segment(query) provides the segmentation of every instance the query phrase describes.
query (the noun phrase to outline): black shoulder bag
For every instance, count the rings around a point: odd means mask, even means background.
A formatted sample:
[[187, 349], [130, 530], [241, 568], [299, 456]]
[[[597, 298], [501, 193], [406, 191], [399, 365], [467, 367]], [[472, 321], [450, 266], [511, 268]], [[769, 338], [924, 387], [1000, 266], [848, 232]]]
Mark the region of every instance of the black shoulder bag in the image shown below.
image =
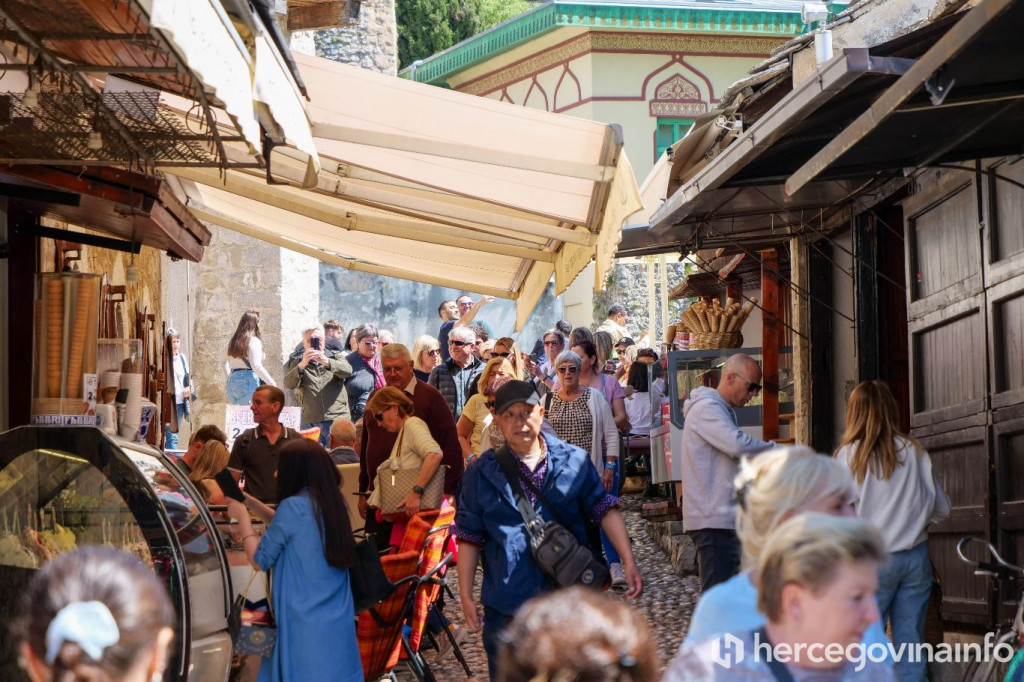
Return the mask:
[[520, 471], [507, 447], [503, 446], [496, 453], [497, 460], [512, 489], [517, 506], [529, 535], [531, 554], [542, 572], [555, 586], [564, 587], [576, 584], [602, 589], [610, 585], [610, 574], [604, 563], [596, 560], [590, 549], [580, 543], [571, 531], [559, 523], [546, 521], [539, 516], [521, 488], [521, 480], [554, 515], [554, 507], [548, 503], [534, 484]]

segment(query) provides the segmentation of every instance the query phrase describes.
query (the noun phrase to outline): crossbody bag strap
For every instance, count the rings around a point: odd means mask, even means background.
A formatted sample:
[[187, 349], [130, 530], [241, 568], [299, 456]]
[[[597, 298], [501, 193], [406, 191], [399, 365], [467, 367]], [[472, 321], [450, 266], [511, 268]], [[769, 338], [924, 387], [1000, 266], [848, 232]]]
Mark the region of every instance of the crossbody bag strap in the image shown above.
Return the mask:
[[538, 514], [518, 484], [518, 480], [525, 480], [512, 458], [507, 446], [503, 446], [496, 451], [496, 458], [512, 490], [516, 505], [522, 517], [527, 529], [532, 535], [539, 531], [544, 522]]
[[[544, 507], [548, 509], [558, 523], [568, 528], [571, 527], [561, 516], [558, 512], [557, 508], [548, 501], [530, 478], [524, 475], [519, 467], [512, 462], [510, 454], [507, 449], [507, 445], [502, 447], [508, 459], [513, 476], [523, 483], [537, 498]], [[510, 484], [513, 488], [513, 492], [522, 495], [520, 488], [513, 484], [510, 476]], [[527, 500], [530, 510], [539, 518], [529, 501]], [[503, 469], [507, 477], [509, 477], [509, 472], [503, 464]], [[499, 465], [501, 462], [501, 457], [499, 456]], [[553, 466], [550, 462], [548, 466]], [[496, 453], [500, 455], [500, 451]]]
[[[766, 662], [774, 678], [779, 682], [794, 682], [794, 678], [786, 665], [775, 656], [773, 651]], [[770, 643], [766, 632], [766, 628], [763, 626], [755, 632], [760, 642], [766, 642]]]

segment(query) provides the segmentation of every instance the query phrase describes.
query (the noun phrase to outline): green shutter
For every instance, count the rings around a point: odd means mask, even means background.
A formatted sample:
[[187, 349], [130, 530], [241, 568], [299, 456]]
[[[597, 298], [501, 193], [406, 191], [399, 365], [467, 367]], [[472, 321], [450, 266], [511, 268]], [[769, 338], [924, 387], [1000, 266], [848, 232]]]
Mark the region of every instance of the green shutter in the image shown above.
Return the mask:
[[656, 150], [655, 161], [658, 160], [667, 148], [683, 137], [694, 123], [694, 119], [661, 118], [657, 118], [656, 139]]

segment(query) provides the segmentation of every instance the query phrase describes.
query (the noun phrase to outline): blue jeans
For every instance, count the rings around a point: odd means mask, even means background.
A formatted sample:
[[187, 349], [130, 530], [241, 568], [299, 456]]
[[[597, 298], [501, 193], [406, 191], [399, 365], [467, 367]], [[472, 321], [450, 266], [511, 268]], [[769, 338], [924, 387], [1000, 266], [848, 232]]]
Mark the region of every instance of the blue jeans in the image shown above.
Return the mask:
[[[599, 532], [607, 563], [609, 567], [614, 563], [621, 563], [621, 558], [612, 544], [609, 540], [603, 529]], [[620, 473], [618, 464], [621, 460], [621, 454], [620, 459], [616, 461], [616, 466], [614, 470], [615, 475], [612, 494], [618, 496], [619, 477]]]
[[226, 385], [227, 391], [228, 403], [234, 405], [250, 405], [253, 392], [259, 387], [259, 380], [254, 371], [248, 370], [233, 370], [228, 376]]
[[330, 429], [334, 421], [327, 420], [329, 421], [314, 422], [300, 425], [303, 430], [309, 429], [313, 427], [320, 427], [319, 438], [319, 442], [325, 449], [329, 450], [330, 448], [329, 441]]
[[[179, 440], [178, 433], [172, 432], [170, 429], [169, 424], [165, 424], [165, 443], [164, 448], [171, 450], [178, 449]], [[176, 405], [177, 411], [177, 417], [179, 432], [185, 417], [185, 403], [179, 403]]]
[[507, 616], [492, 608], [484, 606], [483, 630], [482, 637], [487, 657], [489, 677], [492, 681], [498, 679], [498, 662], [501, 645], [500, 635], [512, 620], [512, 616]]
[[[927, 542], [922, 542], [913, 548], [889, 554], [887, 564], [879, 568], [879, 583], [876, 597], [883, 627], [890, 620], [894, 648], [898, 651], [903, 643], [908, 651], [924, 640], [924, 627], [933, 578], [932, 566], [928, 553]], [[909, 662], [905, 659], [895, 664], [895, 672], [902, 682], [923, 682], [926, 678], [925, 661]]]

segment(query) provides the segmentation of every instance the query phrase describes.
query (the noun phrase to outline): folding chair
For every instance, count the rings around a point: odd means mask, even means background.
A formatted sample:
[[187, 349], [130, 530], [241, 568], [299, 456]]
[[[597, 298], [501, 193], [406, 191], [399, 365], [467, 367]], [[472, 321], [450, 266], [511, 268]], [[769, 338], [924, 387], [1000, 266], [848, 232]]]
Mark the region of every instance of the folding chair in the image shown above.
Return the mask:
[[[411, 522], [399, 550], [413, 550], [417, 546], [422, 546], [420, 562], [417, 572], [420, 579], [414, 594], [412, 608], [409, 615], [410, 627], [408, 634], [403, 633], [403, 643], [409, 658], [410, 667], [420, 680], [431, 682], [435, 679], [429, 666], [420, 653], [420, 647], [429, 615], [432, 611], [439, 622], [443, 621], [436, 604], [444, 584], [444, 572], [453, 554], [446, 553], [451, 537], [451, 530], [455, 512], [454, 508], [449, 507], [439, 511], [435, 510], [418, 513]], [[444, 632], [453, 646], [453, 650], [468, 677], [472, 677], [472, 671], [451, 631], [446, 627]], [[434, 647], [439, 648], [438, 642], [428, 634]]]
[[420, 551], [410, 551], [381, 557], [381, 563], [386, 576], [395, 584], [396, 590], [382, 602], [359, 615], [357, 623], [357, 637], [365, 680], [396, 679], [392, 671], [397, 664], [402, 643], [402, 628], [413, 592], [418, 583], [417, 569], [420, 559]]

